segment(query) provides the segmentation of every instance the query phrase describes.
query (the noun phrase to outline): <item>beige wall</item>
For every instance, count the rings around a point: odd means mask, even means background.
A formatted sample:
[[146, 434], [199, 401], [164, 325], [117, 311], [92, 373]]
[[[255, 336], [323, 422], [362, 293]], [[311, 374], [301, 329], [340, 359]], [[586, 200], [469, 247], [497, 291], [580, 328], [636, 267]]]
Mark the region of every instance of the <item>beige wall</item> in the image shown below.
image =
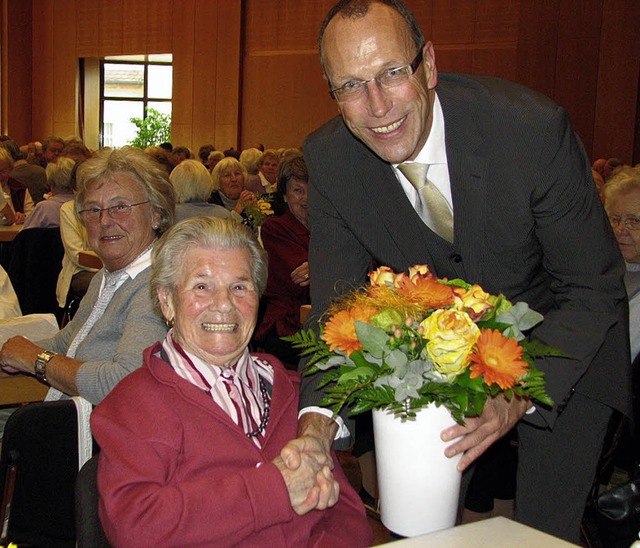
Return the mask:
[[[95, 0], [2, 0], [2, 89], [0, 118], [3, 130], [22, 142], [55, 134], [63, 136], [79, 133], [78, 59], [120, 54], [174, 53], [173, 142], [194, 149], [210, 141], [220, 148], [243, 146], [258, 141], [270, 147], [298, 146], [308, 133], [337, 113], [321, 74], [315, 44], [319, 26], [332, 0]], [[434, 42], [438, 69], [501, 76], [524, 83], [548, 95], [566, 107], [592, 158], [616, 156], [631, 163], [635, 144], [640, 48], [635, 27], [640, 18], [640, 1], [631, 0], [408, 0], [427, 36]]]

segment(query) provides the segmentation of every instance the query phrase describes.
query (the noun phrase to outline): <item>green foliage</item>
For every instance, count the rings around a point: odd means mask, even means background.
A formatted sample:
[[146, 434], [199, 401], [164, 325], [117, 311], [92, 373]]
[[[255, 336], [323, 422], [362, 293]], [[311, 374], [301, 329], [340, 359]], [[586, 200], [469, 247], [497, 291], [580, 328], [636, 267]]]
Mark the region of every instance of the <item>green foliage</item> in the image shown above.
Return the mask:
[[138, 129], [137, 136], [129, 143], [130, 145], [144, 150], [145, 148], [158, 145], [164, 142], [170, 142], [171, 138], [171, 117], [152, 108], [148, 107], [146, 110], [146, 116], [144, 119], [132, 117], [130, 120]]

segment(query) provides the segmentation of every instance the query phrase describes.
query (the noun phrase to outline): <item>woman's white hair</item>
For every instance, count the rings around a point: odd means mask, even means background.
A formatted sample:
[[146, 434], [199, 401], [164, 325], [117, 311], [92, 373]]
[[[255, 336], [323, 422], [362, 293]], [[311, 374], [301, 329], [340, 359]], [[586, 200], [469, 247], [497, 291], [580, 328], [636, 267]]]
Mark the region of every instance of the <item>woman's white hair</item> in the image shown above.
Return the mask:
[[160, 310], [157, 290], [161, 289], [173, 294], [178, 282], [187, 251], [192, 248], [219, 249], [246, 249], [249, 253], [253, 283], [255, 284], [259, 297], [261, 297], [266, 287], [268, 271], [268, 257], [252, 230], [235, 220], [201, 216], [190, 218], [175, 224], [159, 239], [152, 252], [152, 275], [150, 284], [155, 306]]

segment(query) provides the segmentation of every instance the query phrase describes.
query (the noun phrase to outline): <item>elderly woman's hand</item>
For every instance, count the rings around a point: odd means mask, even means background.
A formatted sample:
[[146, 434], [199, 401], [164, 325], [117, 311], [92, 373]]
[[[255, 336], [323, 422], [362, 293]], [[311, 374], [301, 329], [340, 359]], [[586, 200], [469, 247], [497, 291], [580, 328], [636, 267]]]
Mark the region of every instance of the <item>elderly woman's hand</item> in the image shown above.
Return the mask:
[[300, 466], [293, 470], [287, 466], [281, 457], [277, 457], [273, 462], [280, 470], [288, 490], [292, 508], [299, 515], [303, 515], [314, 509], [323, 510], [336, 504], [339, 496], [339, 486], [328, 465], [321, 466], [316, 459], [309, 455], [302, 455]]
[[33, 374], [35, 361], [38, 355], [43, 349], [24, 337], [20, 336], [15, 336], [7, 340], [0, 351], [0, 362], [1, 366], [4, 371], [14, 373], [18, 372], [23, 373]]
[[14, 224], [24, 224], [25, 220], [26, 220], [26, 216], [25, 214], [20, 212], [16, 212], [15, 215], [14, 220]]
[[291, 272], [291, 278], [294, 283], [302, 287], [310, 285], [310, 278], [309, 265], [308, 261], [305, 261]]
[[241, 193], [237, 203], [234, 209], [235, 213], [241, 214], [244, 209], [248, 206], [254, 204], [256, 201], [256, 195], [252, 191], [244, 189]]

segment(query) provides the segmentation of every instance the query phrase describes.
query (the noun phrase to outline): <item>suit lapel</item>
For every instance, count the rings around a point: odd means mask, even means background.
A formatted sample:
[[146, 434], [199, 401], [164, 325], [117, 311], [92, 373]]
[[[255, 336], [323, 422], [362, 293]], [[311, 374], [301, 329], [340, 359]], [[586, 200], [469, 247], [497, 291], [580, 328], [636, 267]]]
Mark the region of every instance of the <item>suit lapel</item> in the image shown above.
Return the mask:
[[[376, 156], [359, 142], [352, 163], [352, 179], [361, 187], [361, 195], [366, 197], [366, 206], [374, 210], [377, 226], [374, 231], [383, 239], [387, 238], [393, 241], [395, 247], [401, 254], [406, 264], [416, 264], [417, 257], [421, 257], [420, 262], [433, 264], [429, 242], [437, 237], [424, 224], [408, 200], [390, 165]], [[377, 259], [384, 261], [384, 256]]]
[[458, 252], [461, 256], [466, 280], [479, 283], [483, 280], [483, 268], [486, 249], [485, 224], [488, 212], [487, 187], [487, 174], [488, 160], [478, 121], [483, 107], [477, 104], [472, 95], [465, 97], [464, 90], [456, 89], [455, 94], [451, 93], [451, 86], [447, 81], [438, 83], [437, 91], [443, 110], [445, 125], [445, 137], [454, 213], [454, 242]]

